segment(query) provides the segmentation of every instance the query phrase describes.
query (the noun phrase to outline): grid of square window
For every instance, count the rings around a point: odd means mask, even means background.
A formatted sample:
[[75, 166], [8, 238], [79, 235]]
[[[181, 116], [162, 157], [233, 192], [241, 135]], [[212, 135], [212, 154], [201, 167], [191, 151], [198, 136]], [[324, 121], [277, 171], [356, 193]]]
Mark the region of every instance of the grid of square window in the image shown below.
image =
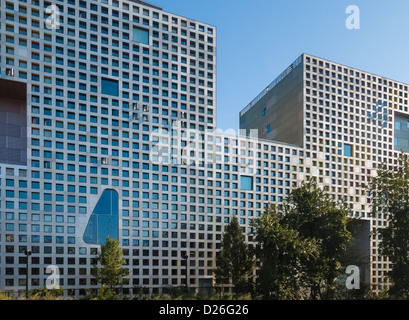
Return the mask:
[[[27, 83], [28, 141], [26, 179], [20, 181], [15, 173], [20, 169], [12, 165], [2, 166], [1, 201], [2, 215], [2, 241], [7, 244], [7, 250], [1, 250], [1, 259], [7, 263], [0, 286], [8, 288], [17, 288], [25, 283], [24, 258], [20, 253], [27, 246], [32, 248], [33, 277], [30, 282], [34, 286], [43, 286], [46, 278], [45, 270], [46, 264], [55, 264], [61, 268], [61, 286], [75, 289], [92, 285], [90, 277], [90, 265], [98, 247], [84, 243], [82, 236], [90, 214], [104, 189], [114, 188], [120, 195], [120, 239], [130, 268], [135, 276], [131, 283], [132, 287], [147, 283], [138, 277], [146, 276], [146, 261], [139, 263], [146, 252], [158, 247], [158, 211], [167, 206], [169, 218], [163, 212], [159, 217], [169, 221], [168, 231], [160, 234], [161, 246], [169, 243], [161, 256], [167, 257], [161, 266], [173, 266], [172, 270], [165, 268], [173, 277], [168, 283], [181, 282], [180, 252], [182, 247], [186, 252], [186, 231], [183, 235], [178, 222], [172, 222], [175, 216], [188, 221], [185, 216], [179, 216], [179, 207], [188, 205], [178, 204], [179, 185], [171, 186], [180, 173], [180, 168], [151, 166], [149, 162], [150, 132], [168, 126], [176, 119], [182, 119], [185, 127], [201, 131], [214, 128], [215, 122], [216, 54], [216, 31], [214, 27], [165, 12], [153, 5], [130, 1], [71, 1], [1, 1], [0, 12], [6, 31], [2, 34], [0, 70], [2, 78]], [[208, 275], [208, 259], [213, 257], [213, 252], [200, 252], [201, 274]], [[58, 27], [54, 29], [47, 26], [47, 18], [51, 17], [45, 9], [54, 3], [58, 10], [53, 12]], [[155, 253], [149, 255], [149, 278], [157, 272], [158, 259], [151, 260]], [[166, 281], [155, 279], [149, 285], [167, 285]], [[191, 222], [188, 228], [196, 230], [195, 217]], [[195, 175], [194, 170], [189, 170], [188, 175]], [[195, 188], [189, 188], [189, 192], [196, 192]], [[161, 223], [160, 230], [166, 225]]]
[[[386, 163], [392, 166], [397, 164], [398, 153], [402, 150], [407, 152], [408, 142], [403, 128], [408, 122], [408, 85], [311, 56], [306, 55], [305, 60], [305, 134], [304, 138], [306, 157], [312, 159], [312, 167], [317, 169], [320, 182], [327, 182], [325, 187], [333, 198], [349, 203], [354, 216], [371, 220], [371, 231], [387, 225], [387, 216], [378, 215], [372, 219], [370, 215], [371, 201], [367, 188], [371, 176], [375, 176], [378, 163]], [[387, 258], [379, 254], [378, 249], [379, 240], [376, 235], [371, 235], [371, 268], [370, 281], [374, 284], [382, 284], [387, 271], [390, 266]]]
[[[237, 216], [248, 241], [252, 242], [250, 221], [259, 216], [268, 203], [282, 204], [286, 196], [303, 181], [314, 179], [336, 200], [349, 203], [353, 216], [371, 220], [371, 231], [386, 224], [385, 216], [369, 219], [370, 200], [366, 187], [379, 162], [395, 164], [398, 150], [409, 146], [404, 131], [408, 128], [407, 85], [304, 54], [293, 66], [303, 63], [303, 145], [299, 146], [253, 138], [211, 135], [216, 125], [216, 29], [212, 26], [166, 12], [156, 6], [137, 1], [33, 1], [1, 0], [0, 12], [2, 23], [0, 54], [0, 81], [10, 86], [12, 81], [24, 82], [27, 93], [27, 164], [0, 163], [0, 288], [8, 290], [24, 289], [25, 283], [25, 248], [32, 249], [30, 286], [43, 287], [48, 276], [47, 265], [58, 265], [61, 275], [60, 284], [70, 294], [84, 294], [87, 288], [97, 288], [90, 271], [104, 234], [103, 221], [117, 221], [117, 234], [130, 271], [130, 284], [124, 289], [131, 293], [142, 286], [152, 293], [160, 293], [163, 287], [182, 285], [185, 280], [185, 254], [189, 254], [189, 286], [198, 288], [212, 283], [214, 263], [224, 228], [233, 216]], [[377, 253], [378, 239], [373, 235], [370, 242], [372, 256], [371, 281], [378, 284], [388, 267], [388, 261]], [[57, 28], [50, 28], [46, 8], [54, 3], [58, 10], [52, 13]], [[112, 208], [110, 218], [101, 210], [100, 200]], [[169, 153], [169, 158], [158, 157], [159, 152]], [[291, 72], [290, 67], [277, 82]]]
[[[198, 287], [213, 277], [214, 261], [224, 227], [233, 215], [237, 215], [244, 231], [248, 231], [251, 218], [259, 216], [267, 202], [281, 203], [292, 187], [299, 183], [303, 168], [298, 159], [302, 152], [298, 147], [275, 145], [265, 141], [231, 138], [210, 142], [200, 140], [200, 136], [215, 127], [215, 28], [164, 12], [155, 7], [125, 2], [58, 2], [60, 29], [50, 30], [31, 20], [43, 15], [48, 2], [7, 1], [0, 14], [7, 15], [6, 45], [1, 64], [2, 78], [27, 82], [28, 142], [27, 166], [1, 165], [1, 205], [6, 211], [1, 213], [2, 242], [7, 249], [1, 251], [0, 258], [4, 263], [1, 287], [11, 290], [25, 285], [25, 248], [32, 248], [30, 286], [43, 286], [48, 276], [45, 269], [50, 263], [60, 267], [60, 285], [75, 294], [84, 293], [84, 288], [97, 287], [89, 273], [99, 246], [84, 242], [84, 232], [104, 190], [113, 189], [119, 194], [119, 239], [131, 272], [129, 290], [141, 286], [149, 288], [150, 292], [159, 292], [163, 286], [183, 284], [185, 267], [181, 258], [187, 252], [190, 257], [189, 285]], [[187, 166], [152, 163], [150, 153], [155, 146], [151, 133], [168, 131], [175, 121], [180, 121], [183, 129], [197, 132], [199, 148], [212, 148], [211, 161]], [[179, 142], [182, 149], [188, 143], [182, 138]], [[20, 171], [26, 172], [23, 180]]]

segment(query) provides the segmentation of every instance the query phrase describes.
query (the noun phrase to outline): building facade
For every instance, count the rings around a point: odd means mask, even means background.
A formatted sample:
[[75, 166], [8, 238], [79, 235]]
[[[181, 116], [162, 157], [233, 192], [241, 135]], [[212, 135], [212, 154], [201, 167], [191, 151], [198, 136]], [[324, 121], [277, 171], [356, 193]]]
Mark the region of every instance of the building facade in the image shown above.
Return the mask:
[[309, 55], [303, 54], [249, 104], [240, 114], [240, 125], [243, 130], [257, 129], [260, 138], [298, 144], [305, 155], [300, 161], [305, 165], [306, 180], [314, 178], [320, 187], [330, 194], [332, 199], [346, 203], [351, 211], [351, 216], [365, 221], [366, 225], [362, 233], [362, 241], [359, 245], [360, 249], [370, 260], [365, 273], [365, 282], [373, 284], [375, 290], [382, 289], [386, 284], [384, 276], [391, 267], [389, 259], [378, 252], [379, 240], [375, 230], [387, 226], [387, 217], [383, 215], [371, 216], [371, 199], [368, 189], [370, 178], [376, 176], [376, 171], [381, 162], [394, 167], [401, 152], [408, 152], [408, 131], [409, 125], [408, 102], [408, 85], [403, 83]]
[[[59, 273], [58, 283], [68, 294], [83, 295], [87, 289], [98, 288], [91, 275], [91, 268], [100, 247], [108, 236], [119, 240], [130, 272], [125, 292], [136, 293], [142, 287], [151, 294], [161, 293], [163, 288], [184, 285], [188, 269], [188, 285], [197, 289], [213, 285], [213, 270], [224, 227], [236, 215], [248, 241], [252, 242], [250, 221], [261, 215], [268, 202], [280, 205], [293, 188], [313, 178], [335, 199], [348, 202], [354, 215], [367, 221], [368, 232], [386, 224], [385, 217], [370, 218], [370, 200], [365, 186], [380, 162], [395, 163], [399, 149], [409, 148], [405, 132], [409, 119], [407, 107], [407, 85], [308, 55], [303, 54], [241, 113], [241, 132], [236, 136], [216, 129], [216, 27], [167, 12], [154, 5], [142, 1], [92, 0], [45, 1], [1, 0], [0, 93], [0, 290], [24, 290], [26, 285], [26, 250], [30, 249], [29, 288], [43, 288], [51, 276], [49, 266], [57, 266]], [[378, 255], [376, 235], [361, 246], [372, 257], [366, 280], [374, 284], [381, 284], [389, 263]]]

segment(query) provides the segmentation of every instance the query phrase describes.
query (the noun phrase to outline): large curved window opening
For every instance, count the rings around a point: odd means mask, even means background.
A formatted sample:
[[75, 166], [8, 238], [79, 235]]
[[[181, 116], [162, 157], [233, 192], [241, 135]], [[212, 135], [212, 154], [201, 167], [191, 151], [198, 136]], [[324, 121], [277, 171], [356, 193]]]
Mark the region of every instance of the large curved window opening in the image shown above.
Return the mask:
[[103, 191], [103, 192], [90, 217], [86, 228], [83, 237], [84, 242], [88, 244], [94, 244], [101, 245], [105, 244], [107, 236], [108, 237], [118, 240], [118, 217], [119, 205], [118, 194], [115, 190], [107, 189]]

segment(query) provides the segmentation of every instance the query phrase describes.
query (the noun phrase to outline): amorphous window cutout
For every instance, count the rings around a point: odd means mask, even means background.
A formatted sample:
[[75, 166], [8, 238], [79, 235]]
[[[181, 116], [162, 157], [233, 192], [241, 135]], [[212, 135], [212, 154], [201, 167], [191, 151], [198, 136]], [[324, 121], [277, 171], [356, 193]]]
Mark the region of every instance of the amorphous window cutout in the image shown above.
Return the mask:
[[101, 196], [90, 217], [86, 228], [83, 237], [84, 242], [88, 244], [94, 244], [101, 245], [105, 244], [106, 238], [108, 237], [118, 240], [118, 210], [119, 205], [118, 194], [115, 190], [108, 189], [103, 191]]

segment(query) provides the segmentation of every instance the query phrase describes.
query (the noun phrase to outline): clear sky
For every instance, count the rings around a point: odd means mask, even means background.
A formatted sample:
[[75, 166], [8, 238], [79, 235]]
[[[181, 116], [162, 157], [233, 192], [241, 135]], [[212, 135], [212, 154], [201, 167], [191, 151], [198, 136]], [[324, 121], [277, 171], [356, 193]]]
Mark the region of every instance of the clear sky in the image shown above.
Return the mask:
[[[217, 128], [225, 130], [230, 129], [239, 130], [239, 112], [302, 53], [306, 53], [395, 80], [409, 83], [409, 0], [255, 0], [251, 1], [235, 0], [147, 0], [161, 7], [166, 11], [213, 25], [217, 28]], [[351, 14], [346, 13], [346, 9], [350, 4], [359, 7], [360, 21], [360, 29], [348, 29], [345, 22]]]

